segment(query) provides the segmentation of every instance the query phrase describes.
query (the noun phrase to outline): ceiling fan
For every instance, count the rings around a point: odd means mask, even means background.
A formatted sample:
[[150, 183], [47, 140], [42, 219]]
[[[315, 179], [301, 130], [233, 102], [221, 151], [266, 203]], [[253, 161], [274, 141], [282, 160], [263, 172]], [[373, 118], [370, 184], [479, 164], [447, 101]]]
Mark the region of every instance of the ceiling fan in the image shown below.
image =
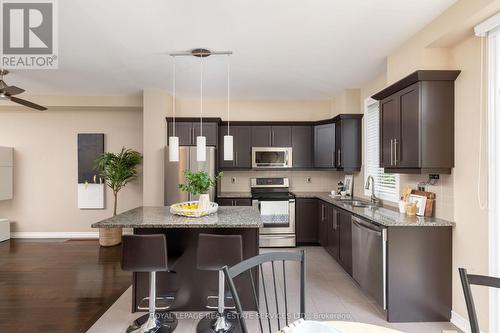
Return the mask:
[[36, 104], [26, 100], [15, 97], [13, 96], [23, 93], [25, 90], [15, 86], [9, 86], [4, 82], [3, 77], [9, 73], [9, 70], [0, 69], [0, 100], [9, 100], [15, 103], [31, 108], [41, 111], [47, 110], [47, 108], [43, 106]]

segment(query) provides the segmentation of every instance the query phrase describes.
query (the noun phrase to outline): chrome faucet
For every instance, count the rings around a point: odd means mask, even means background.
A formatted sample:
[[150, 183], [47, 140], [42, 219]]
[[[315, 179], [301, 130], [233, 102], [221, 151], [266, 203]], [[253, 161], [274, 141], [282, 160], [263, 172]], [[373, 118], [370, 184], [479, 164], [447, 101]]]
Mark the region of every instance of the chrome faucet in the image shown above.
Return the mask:
[[372, 204], [377, 204], [381, 201], [375, 196], [375, 184], [374, 179], [370, 174], [367, 178], [365, 185], [365, 189], [370, 189], [370, 179], [372, 184], [371, 189], [371, 195], [370, 200]]

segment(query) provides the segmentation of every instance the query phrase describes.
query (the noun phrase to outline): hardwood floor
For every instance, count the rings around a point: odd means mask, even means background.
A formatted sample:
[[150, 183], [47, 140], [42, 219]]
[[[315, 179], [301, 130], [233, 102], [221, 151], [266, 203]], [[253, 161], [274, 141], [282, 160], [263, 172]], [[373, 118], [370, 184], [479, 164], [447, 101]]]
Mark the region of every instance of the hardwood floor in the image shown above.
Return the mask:
[[120, 269], [120, 246], [105, 248], [99, 247], [97, 240], [11, 240], [0, 243], [0, 332], [43, 332], [60, 333], [85, 332], [120, 296], [131, 285], [132, 279], [131, 274]]

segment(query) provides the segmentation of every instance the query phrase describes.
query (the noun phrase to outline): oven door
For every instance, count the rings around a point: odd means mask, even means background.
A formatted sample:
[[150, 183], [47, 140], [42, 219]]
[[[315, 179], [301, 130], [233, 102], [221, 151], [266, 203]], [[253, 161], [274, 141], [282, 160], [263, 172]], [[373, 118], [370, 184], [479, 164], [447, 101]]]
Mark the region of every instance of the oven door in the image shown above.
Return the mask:
[[292, 167], [292, 148], [262, 147], [252, 147], [252, 168], [287, 168]]
[[262, 199], [258, 200], [252, 200], [252, 205], [257, 206], [260, 212], [263, 225], [260, 229], [260, 234], [295, 234], [295, 199], [271, 199], [269, 200]]

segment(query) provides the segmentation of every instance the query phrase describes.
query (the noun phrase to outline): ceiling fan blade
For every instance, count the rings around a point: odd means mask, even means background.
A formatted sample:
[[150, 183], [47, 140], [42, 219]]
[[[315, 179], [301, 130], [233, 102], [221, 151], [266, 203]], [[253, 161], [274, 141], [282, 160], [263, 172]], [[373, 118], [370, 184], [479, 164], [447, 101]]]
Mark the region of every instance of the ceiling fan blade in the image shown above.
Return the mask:
[[11, 96], [23, 93], [25, 90], [15, 86], [8, 86], [0, 90], [3, 93], [7, 95]]
[[42, 111], [47, 110], [47, 108], [37, 104], [33, 103], [29, 101], [14, 97], [10, 97], [10, 99], [12, 102], [20, 104], [28, 107], [31, 108]]

